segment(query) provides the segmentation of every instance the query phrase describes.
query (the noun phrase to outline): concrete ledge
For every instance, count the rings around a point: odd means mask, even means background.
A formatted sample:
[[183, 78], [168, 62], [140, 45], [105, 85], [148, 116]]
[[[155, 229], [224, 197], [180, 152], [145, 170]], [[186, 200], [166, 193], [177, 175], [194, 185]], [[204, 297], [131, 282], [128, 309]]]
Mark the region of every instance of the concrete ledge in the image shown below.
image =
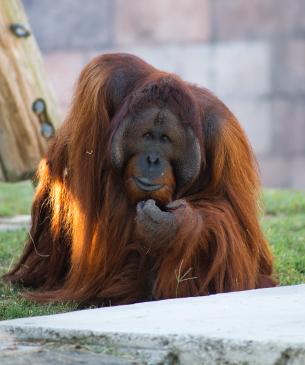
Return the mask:
[[[57, 343], [56, 352], [67, 351], [63, 346], [77, 345], [77, 349], [85, 349], [94, 357], [98, 353], [111, 359], [104, 358], [103, 363], [108, 364], [134, 363], [157, 364], [258, 364], [266, 365], [305, 364], [305, 285], [292, 286], [215, 295], [203, 297], [170, 300], [108, 308], [93, 309], [55, 315], [4, 321], [0, 323], [0, 329], [8, 336], [6, 342], [15, 341], [17, 354], [19, 346], [29, 346], [29, 342], [41, 348], [41, 351], [50, 351], [50, 344]], [[9, 355], [4, 345], [4, 352], [9, 360]], [[94, 360], [86, 360], [88, 364], [95, 364]], [[12, 350], [10, 356], [14, 356]]]

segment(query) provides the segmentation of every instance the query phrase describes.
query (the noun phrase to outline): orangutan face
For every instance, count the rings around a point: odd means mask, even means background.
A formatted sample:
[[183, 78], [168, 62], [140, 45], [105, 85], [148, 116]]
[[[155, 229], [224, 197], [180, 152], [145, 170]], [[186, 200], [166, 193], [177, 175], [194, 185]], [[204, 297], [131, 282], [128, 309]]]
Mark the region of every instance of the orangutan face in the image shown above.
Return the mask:
[[199, 174], [201, 160], [199, 144], [190, 126], [180, 121], [176, 115], [168, 109], [164, 107], [150, 106], [133, 117], [126, 118], [121, 124], [113, 139], [112, 154], [113, 160], [116, 166], [124, 170], [125, 184], [129, 195], [135, 201], [151, 199], [165, 203], [171, 201], [173, 195], [176, 190], [189, 183]]

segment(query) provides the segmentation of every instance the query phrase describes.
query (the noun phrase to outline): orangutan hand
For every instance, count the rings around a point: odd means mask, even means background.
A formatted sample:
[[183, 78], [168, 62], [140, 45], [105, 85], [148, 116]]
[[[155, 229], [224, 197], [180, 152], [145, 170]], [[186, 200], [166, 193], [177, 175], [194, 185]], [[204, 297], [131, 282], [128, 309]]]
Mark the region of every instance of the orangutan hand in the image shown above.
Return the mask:
[[163, 211], [157, 206], [155, 201], [151, 199], [146, 201], [142, 201], [137, 204], [137, 213], [136, 217], [137, 231], [140, 236], [145, 239], [146, 243], [156, 245], [157, 243], [161, 243], [174, 237], [176, 233], [177, 229], [177, 224], [175, 215], [171, 212]]

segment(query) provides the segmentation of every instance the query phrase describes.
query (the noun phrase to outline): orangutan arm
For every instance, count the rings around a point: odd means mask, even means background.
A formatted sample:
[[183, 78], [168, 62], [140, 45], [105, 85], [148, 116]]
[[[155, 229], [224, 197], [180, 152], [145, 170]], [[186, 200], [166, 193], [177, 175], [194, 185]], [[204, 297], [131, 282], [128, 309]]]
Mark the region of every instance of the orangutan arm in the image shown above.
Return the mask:
[[[227, 200], [201, 201], [194, 203], [183, 200], [177, 200], [167, 206], [167, 212], [163, 212], [154, 204], [147, 204], [145, 218], [139, 219], [139, 211], [137, 221], [137, 228], [143, 233], [147, 233], [146, 240], [150, 245], [150, 253], [155, 261], [155, 281], [153, 291], [153, 297], [157, 299], [202, 295], [218, 292], [224, 292], [259, 287], [263, 277], [268, 279], [268, 286], [272, 286], [271, 273], [271, 256], [267, 245], [262, 235], [261, 242], [254, 244], [251, 240], [252, 233], [246, 228], [241, 227], [239, 219], [231, 205]], [[261, 246], [260, 252], [256, 247]]]

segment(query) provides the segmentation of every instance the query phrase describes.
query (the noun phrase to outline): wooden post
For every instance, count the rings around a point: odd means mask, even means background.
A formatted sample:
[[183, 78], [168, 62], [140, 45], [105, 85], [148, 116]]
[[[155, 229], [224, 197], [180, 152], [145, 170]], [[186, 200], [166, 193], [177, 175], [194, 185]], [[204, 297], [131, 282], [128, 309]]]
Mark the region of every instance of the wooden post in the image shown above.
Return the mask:
[[[43, 69], [42, 58], [30, 27], [22, 4], [20, 0], [0, 0], [0, 7], [0, 180], [9, 181], [16, 181], [31, 177], [36, 170], [37, 164], [46, 151], [48, 138], [58, 123], [58, 115], [55, 101], [46, 82], [46, 78]], [[33, 110], [33, 102], [36, 109], [36, 114]], [[42, 110], [45, 104], [47, 110]]]

